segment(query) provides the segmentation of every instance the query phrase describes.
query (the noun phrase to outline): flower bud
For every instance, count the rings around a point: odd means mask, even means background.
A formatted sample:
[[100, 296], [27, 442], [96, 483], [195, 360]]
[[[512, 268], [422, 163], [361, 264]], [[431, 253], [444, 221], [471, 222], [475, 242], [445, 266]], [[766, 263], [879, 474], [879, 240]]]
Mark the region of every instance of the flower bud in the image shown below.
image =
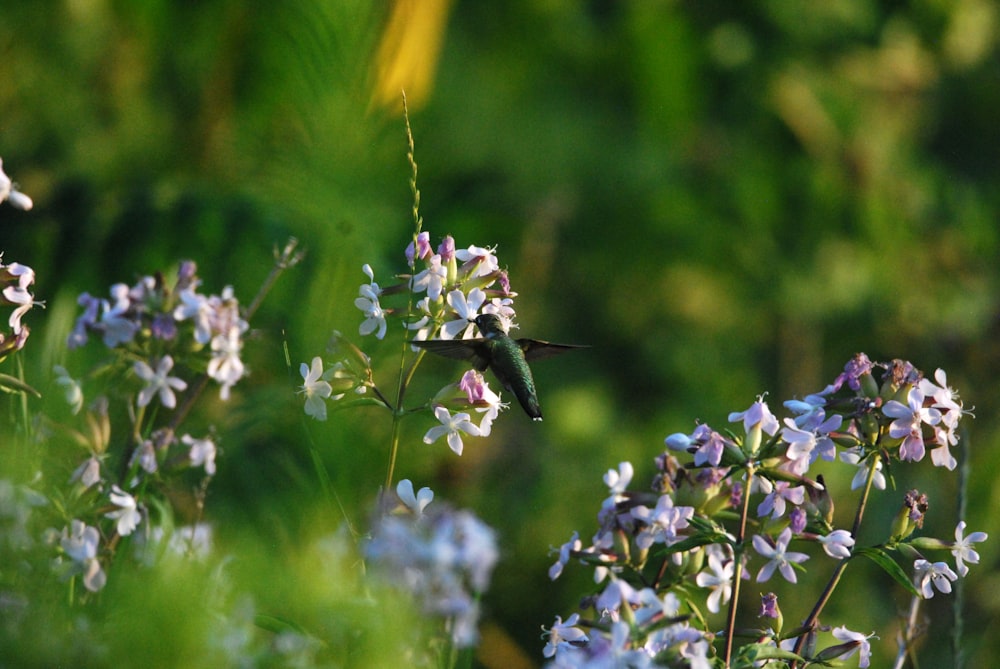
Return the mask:
[[761, 607], [759, 616], [774, 619], [775, 621], [773, 628], [776, 634], [780, 634], [783, 624], [783, 616], [778, 601], [778, 596], [774, 593], [768, 593], [761, 596]]
[[922, 527], [924, 516], [929, 506], [927, 496], [915, 489], [906, 493], [903, 503], [893, 522], [890, 534], [891, 541], [899, 542], [910, 536], [914, 530]]
[[832, 525], [834, 513], [834, 503], [827, 488], [822, 474], [817, 476], [818, 486], [806, 486], [806, 490], [809, 500], [810, 505], [814, 507], [819, 516], [823, 518], [828, 525]]
[[916, 537], [909, 542], [916, 548], [922, 550], [947, 550], [952, 548], [952, 544], [949, 542], [945, 542], [935, 538], [929, 537]]
[[879, 396], [879, 390], [878, 385], [873, 376], [870, 372], [866, 372], [859, 377], [860, 389], [862, 394], [866, 397], [873, 398]]
[[439, 246], [438, 251], [441, 257], [441, 263], [445, 266], [447, 271], [446, 284], [452, 286], [456, 284], [458, 276], [458, 268], [454, 238], [450, 235], [446, 235]]

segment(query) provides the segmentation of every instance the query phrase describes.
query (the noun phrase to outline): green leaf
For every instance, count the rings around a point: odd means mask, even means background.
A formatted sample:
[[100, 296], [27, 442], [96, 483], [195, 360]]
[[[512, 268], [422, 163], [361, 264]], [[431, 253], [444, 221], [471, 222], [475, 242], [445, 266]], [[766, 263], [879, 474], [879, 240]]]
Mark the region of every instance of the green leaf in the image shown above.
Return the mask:
[[723, 535], [717, 534], [698, 534], [685, 539], [676, 543], [672, 544], [666, 549], [665, 553], [685, 552], [702, 546], [721, 543], [726, 544], [730, 543], [729, 539]]
[[0, 374], [0, 391], [11, 393], [15, 393], [19, 392], [33, 395], [39, 398], [41, 397], [41, 393], [19, 379], [10, 375]]
[[373, 397], [362, 397], [357, 399], [347, 400], [342, 402], [336, 401], [328, 405], [329, 411], [335, 412], [360, 406], [369, 406], [373, 405], [386, 408], [390, 408], [383, 402], [377, 398]]
[[745, 658], [753, 662], [764, 660], [787, 660], [801, 662], [805, 662], [804, 658], [794, 652], [782, 649], [770, 644], [758, 643], [760, 644], [748, 644], [740, 648], [739, 656]]
[[254, 618], [254, 622], [256, 626], [276, 634], [289, 631], [302, 635], [309, 636], [308, 632], [300, 625], [290, 620], [265, 614], [257, 614]]
[[777, 469], [766, 467], [761, 467], [758, 471], [759, 474], [771, 480], [788, 482], [819, 490], [824, 489], [817, 482], [805, 477]]
[[921, 593], [917, 589], [910, 579], [908, 575], [900, 566], [884, 549], [877, 547], [856, 548], [853, 554], [865, 556], [880, 567], [915, 597], [921, 597]]

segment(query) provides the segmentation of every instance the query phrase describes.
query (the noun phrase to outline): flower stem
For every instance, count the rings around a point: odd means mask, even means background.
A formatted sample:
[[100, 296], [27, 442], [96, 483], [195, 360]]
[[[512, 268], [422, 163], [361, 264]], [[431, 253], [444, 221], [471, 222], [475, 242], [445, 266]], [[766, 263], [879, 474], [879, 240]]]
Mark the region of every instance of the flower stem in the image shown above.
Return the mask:
[[915, 631], [917, 626], [919, 608], [921, 599], [918, 597], [912, 597], [905, 627], [900, 634], [898, 641], [898, 649], [896, 658], [892, 669], [902, 669], [911, 653], [913, 641], [916, 635]]
[[[296, 265], [304, 256], [304, 252], [295, 252], [298, 241], [292, 236], [280, 253], [275, 249], [275, 261], [271, 271], [265, 279], [251, 303], [244, 312], [244, 318], [249, 322], [280, 275], [286, 270]], [[179, 426], [185, 419], [192, 408], [207, 386], [211, 377], [207, 372], [201, 374], [197, 380], [190, 385], [183, 401], [161, 433], [158, 442], [154, 446], [158, 448], [165, 446], [171, 442]], [[137, 439], [136, 448], [141, 444], [141, 439]]]
[[754, 468], [752, 464], [747, 466], [747, 475], [744, 490], [740, 522], [738, 527], [734, 547], [734, 563], [735, 567], [733, 578], [732, 594], [729, 605], [725, 635], [725, 643], [724, 664], [728, 668], [731, 662], [735, 629], [735, 625], [742, 578], [743, 566], [742, 556], [745, 548], [745, 534], [748, 521], [751, 487], [754, 474]]
[[[822, 611], [832, 595], [847, 566], [847, 560], [842, 560], [835, 569], [831, 577], [809, 615], [800, 627], [809, 631], [799, 636], [794, 649], [794, 653], [800, 653], [808, 637], [814, 629]], [[865, 488], [859, 502], [851, 532], [851, 537], [857, 537], [878, 468], [879, 458], [874, 456], [871, 461]], [[790, 668], [795, 669], [797, 663], [793, 662]]]
[[305, 251], [295, 252], [299, 240], [291, 236], [280, 253], [275, 249], [274, 256], [275, 260], [274, 265], [252, 301], [245, 311], [244, 318], [249, 322], [280, 275], [286, 270], [298, 264], [305, 255]]
[[[411, 169], [410, 187], [413, 198], [413, 202], [412, 213], [414, 221], [414, 244], [416, 245], [417, 235], [421, 232], [422, 226], [422, 218], [419, 213], [420, 197], [420, 192], [417, 185], [418, 166], [415, 160], [415, 146], [409, 119], [405, 90], [402, 94], [403, 114], [408, 147], [407, 159]], [[411, 270], [415, 262], [411, 261]]]
[[408, 343], [404, 337], [403, 348], [400, 363], [400, 371], [395, 404], [393, 411], [393, 418], [389, 461], [385, 483], [385, 491], [391, 489], [393, 481], [395, 464], [398, 453], [400, 422], [406, 412], [403, 407], [405, 393], [417, 367], [423, 358], [424, 352], [421, 348], [407, 370], [405, 366], [406, 347]]
[[[392, 487], [395, 465], [398, 454], [400, 423], [402, 416], [406, 414], [403, 407], [404, 395], [416, 369], [423, 357], [424, 351], [420, 350], [407, 370], [405, 363], [408, 343], [404, 335], [401, 346], [400, 363], [395, 404], [394, 405], [389, 460], [383, 493], [387, 493]], [[405, 90], [402, 94], [403, 114], [408, 148], [407, 159], [411, 169], [410, 187], [413, 198], [412, 214], [414, 223], [413, 242], [414, 255], [409, 259], [410, 279], [407, 285], [407, 297], [406, 318], [407, 322], [413, 310], [413, 277], [415, 273], [417, 244], [422, 225], [422, 219], [419, 212], [420, 194], [417, 184], [418, 167], [415, 158], [415, 147], [409, 119]], [[404, 320], [404, 332], [407, 330]]]
[[[952, 627], [951, 641], [952, 653], [952, 666], [956, 669], [961, 669], [965, 666], [962, 640], [964, 632], [964, 599], [965, 579], [959, 579], [954, 588], [954, 595], [952, 605], [954, 623]], [[961, 461], [958, 473], [958, 499], [957, 518], [959, 522], [966, 518], [968, 495], [968, 483], [970, 472], [970, 450], [968, 434], [963, 434], [960, 441]]]

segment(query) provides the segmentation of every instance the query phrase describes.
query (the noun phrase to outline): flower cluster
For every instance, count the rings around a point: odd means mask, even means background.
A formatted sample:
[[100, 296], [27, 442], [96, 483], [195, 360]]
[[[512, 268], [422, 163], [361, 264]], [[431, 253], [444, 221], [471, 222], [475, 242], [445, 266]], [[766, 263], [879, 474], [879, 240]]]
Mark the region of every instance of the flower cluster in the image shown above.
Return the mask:
[[443, 505], [427, 508], [434, 495], [427, 487], [414, 494], [412, 483], [404, 479], [396, 488], [402, 503], [397, 513], [383, 514], [377, 520], [364, 551], [372, 570], [411, 594], [424, 613], [447, 621], [452, 644], [459, 648], [473, 646], [478, 639], [477, 628], [479, 615], [478, 596], [486, 590], [499, 555], [495, 532], [468, 511], [451, 509]]
[[[139, 400], [145, 406], [157, 395], [164, 406], [174, 408], [174, 390], [184, 390], [186, 384], [180, 379], [168, 376], [175, 359], [169, 352], [190, 362], [189, 366], [206, 369], [208, 376], [221, 385], [221, 399], [228, 399], [230, 390], [247, 372], [240, 356], [248, 324], [241, 315], [238, 302], [231, 287], [226, 287], [220, 295], [207, 295], [197, 292], [200, 282], [193, 261], [182, 262], [172, 291], [160, 275], [142, 277], [132, 288], [121, 282], [110, 287], [110, 299], [81, 294], [77, 303], [84, 309], [68, 339], [70, 349], [84, 345], [91, 334], [99, 335], [107, 348], [124, 350], [142, 359], [135, 366], [135, 374], [148, 385]], [[203, 359], [196, 363], [189, 359], [189, 354]]]
[[[457, 250], [453, 237], [445, 236], [434, 253], [428, 232], [419, 232], [403, 253], [412, 272], [400, 276], [401, 282], [385, 288], [376, 282], [374, 270], [367, 263], [362, 268], [369, 281], [360, 286], [355, 305], [365, 317], [359, 327], [359, 335], [385, 338], [390, 318], [399, 319], [413, 340], [461, 340], [477, 337], [474, 319], [480, 314], [495, 314], [510, 324], [515, 315], [513, 304], [516, 293], [512, 292], [507, 272], [501, 268], [494, 249], [475, 246]], [[423, 438], [427, 444], [444, 437], [455, 454], [463, 453], [463, 436], [485, 437], [491, 433], [493, 421], [506, 406], [477, 370], [468, 370], [458, 382], [445, 386], [431, 401], [428, 407], [440, 424], [429, 429]], [[325, 370], [323, 359], [318, 357], [300, 366], [303, 382], [298, 391], [306, 397], [305, 412], [316, 420], [325, 420], [327, 415], [326, 400], [340, 401], [349, 390], [361, 395], [372, 389], [377, 397], [371, 401], [391, 408], [390, 403], [373, 383], [370, 358], [336, 332], [328, 350], [332, 361]], [[407, 307], [389, 307], [382, 305], [389, 297], [408, 296]]]
[[[169, 430], [158, 430], [134, 448], [126, 464], [126, 487], [115, 484], [114, 468], [108, 465], [111, 432], [107, 398], [101, 397], [92, 403], [85, 416], [86, 431], [79, 431], [64, 426], [65, 433], [89, 453], [68, 479], [72, 487], [70, 498], [79, 502], [79, 514], [62, 530], [61, 553], [70, 559], [64, 576], [82, 575], [84, 588], [91, 591], [100, 590], [107, 581], [101, 564], [110, 557], [102, 554], [100, 549], [120, 537], [131, 536], [142, 525], [148, 522], [148, 509], [141, 499], [148, 499], [154, 507], [163, 508], [155, 487], [163, 476], [202, 466], [206, 475], [211, 477], [215, 472], [216, 446], [212, 438], [195, 438], [186, 433], [177, 440]], [[112, 520], [110, 540], [104, 541], [99, 526], [103, 518]], [[162, 532], [162, 527], [147, 528], [144, 534]], [[82, 502], [91, 501], [96, 508], [87, 508]], [[82, 518], [86, 518], [95, 525], [88, 525]]]
[[[967, 411], [940, 369], [932, 382], [907, 362], [874, 363], [861, 353], [846, 365], [844, 373], [820, 392], [784, 404], [793, 415], [780, 423], [761, 398], [746, 411], [730, 413], [729, 422], [742, 425], [742, 433], [700, 425], [690, 434], [671, 434], [665, 441], [668, 451], [656, 458], [657, 472], [650, 491], [629, 490], [634, 468], [626, 461], [604, 476], [609, 491], [598, 513], [599, 528], [587, 546], [575, 531], [548, 574], [555, 580], [572, 559], [593, 566], [599, 594], [584, 600], [594, 619], [583, 630], [578, 613], [548, 629], [545, 653], [555, 667], [604, 666], [597, 658], [625, 657], [629, 666], [713, 666], [712, 657], [723, 652], [726, 665], [739, 659], [713, 645], [717, 637], [731, 638], [733, 629], [714, 635], [705, 613], [717, 614], [727, 605], [734, 614], [741, 580], [753, 576], [761, 584], [777, 574], [791, 585], [813, 556], [796, 548], [815, 546], [835, 562], [831, 593], [850, 556], [863, 555], [872, 559], [915, 595], [929, 598], [937, 590], [948, 593], [957, 575], [946, 562], [929, 562], [919, 550], [950, 551], [962, 576], [980, 559], [972, 544], [988, 538], [981, 531], [964, 536], [964, 520], [955, 531], [955, 542], [910, 536], [922, 523], [927, 497], [911, 490], [883, 545], [858, 548], [855, 538], [869, 494], [886, 486], [882, 468], [894, 461], [917, 462], [930, 450], [932, 464], [953, 470], [956, 463], [949, 449], [958, 442], [956, 427]], [[757, 642], [741, 648], [742, 661], [765, 656], [793, 662], [807, 661], [803, 648], [814, 648], [821, 605], [802, 627], [782, 637], [780, 626], [759, 629]], [[852, 489], [863, 489], [853, 529], [835, 528], [832, 497], [821, 475], [807, 476], [819, 463], [860, 468]], [[860, 652], [860, 667], [868, 666], [868, 636], [839, 627], [832, 636], [842, 642], [817, 652], [812, 659], [826, 661]], [[912, 560], [912, 583], [889, 554], [894, 550]], [[688, 453], [694, 461], [685, 467], [671, 451]], [[777, 597], [771, 593], [768, 618], [776, 618]]]
[[[66, 509], [75, 517], [63, 528], [59, 544], [63, 556], [69, 558], [62, 573], [67, 577], [82, 575], [83, 586], [90, 591], [100, 590], [107, 581], [102, 565], [110, 556], [101, 552], [101, 548], [135, 533], [140, 526], [148, 522], [148, 508], [141, 500], [148, 500], [153, 507], [163, 510], [163, 501], [156, 493], [163, 477], [201, 466], [208, 477], [215, 473], [216, 446], [212, 438], [195, 438], [186, 433], [177, 440], [172, 429], [163, 428], [152, 431], [149, 437], [140, 439], [124, 462], [108, 462], [118, 454], [111, 452], [112, 430], [107, 398], [102, 396], [91, 402], [81, 422], [86, 426], [80, 430], [68, 425], [61, 426], [62, 432], [87, 453], [68, 480], [72, 490], [65, 497], [74, 503]], [[61, 368], [60, 384], [67, 389], [67, 400], [72, 403], [75, 415], [84, 402], [81, 385]], [[148, 389], [138, 392], [137, 404], [141, 407], [151, 400], [143, 398]], [[101, 531], [102, 518], [111, 520], [110, 535]], [[121, 485], [116, 483], [121, 470], [126, 472]], [[171, 385], [157, 389], [161, 394], [170, 390]]]
[[83, 575], [83, 583], [87, 590], [95, 592], [103, 588], [106, 583], [106, 576], [97, 557], [100, 538], [99, 532], [96, 527], [89, 526], [79, 520], [73, 520], [70, 526], [65, 529], [61, 535], [60, 544], [67, 557], [71, 560], [68, 574], [79, 573]]
[[298, 392], [306, 396], [305, 413], [317, 420], [324, 421], [327, 417], [327, 408], [325, 400], [337, 401], [343, 398], [348, 391], [363, 397], [370, 388], [377, 390], [372, 378], [371, 359], [338, 331], [334, 331], [327, 347], [327, 353], [335, 361], [328, 369], [324, 370], [323, 359], [316, 355], [310, 364], [302, 363], [299, 368], [304, 381]]
[[[387, 332], [387, 317], [402, 317], [407, 329], [415, 332], [414, 339], [421, 340], [432, 338], [449, 339], [475, 337], [472, 321], [481, 313], [497, 314], [509, 320], [514, 318], [513, 299], [517, 294], [512, 292], [506, 271], [502, 270], [492, 248], [472, 246], [457, 251], [454, 239], [448, 234], [433, 253], [428, 232], [419, 232], [404, 252], [413, 274], [402, 275], [403, 282], [383, 289], [375, 280], [374, 270], [367, 264], [362, 267], [370, 282], [361, 285], [355, 305], [366, 316], [359, 329], [361, 335], [375, 334], [381, 340]], [[423, 296], [413, 309], [401, 311], [381, 306], [381, 298], [401, 293]], [[423, 263], [424, 269], [416, 272], [417, 261]]]
[[[445, 386], [434, 398], [434, 415], [441, 424], [429, 429], [422, 440], [429, 445], [442, 437], [446, 437], [449, 448], [458, 455], [462, 454], [464, 447], [462, 434], [480, 437], [490, 436], [493, 422], [506, 405], [501, 402], [500, 395], [490, 389], [482, 374], [475, 370], [466, 371], [458, 383]], [[446, 407], [454, 404], [471, 409], [480, 416], [478, 424], [472, 421], [472, 414], [466, 411], [452, 412]]]
[[23, 348], [30, 332], [29, 328], [21, 322], [23, 315], [35, 305], [34, 295], [27, 291], [34, 282], [35, 274], [31, 267], [15, 262], [6, 265], [2, 263], [2, 252], [0, 252], [0, 305], [14, 307], [7, 321], [10, 332], [0, 331], [0, 362], [10, 354]]
[[[221, 399], [227, 399], [231, 388], [247, 373], [241, 357], [244, 336], [249, 327], [230, 286], [217, 295], [202, 294], [194, 262], [180, 262], [176, 280], [169, 286], [161, 274], [141, 277], [132, 287], [121, 283], [111, 286], [109, 299], [83, 294], [77, 300], [83, 310], [66, 342], [71, 349], [86, 344], [91, 336], [100, 337], [106, 347], [115, 351], [117, 367], [131, 382], [121, 387], [130, 406], [128, 437], [113, 439], [108, 396], [91, 401], [81, 420], [83, 427], [63, 425], [59, 428], [87, 453], [68, 481], [71, 487], [64, 518], [71, 519], [62, 530], [59, 545], [65, 576], [81, 576], [86, 591], [99, 591], [106, 582], [104, 567], [114, 558], [118, 540], [138, 533], [143, 545], [172, 524], [168, 499], [169, 478], [191, 470], [203, 470], [203, 479], [196, 495], [204, 495], [209, 480], [216, 472], [217, 445], [214, 437], [181, 433], [178, 428], [211, 378], [221, 386]], [[73, 378], [64, 366], [56, 366], [57, 384], [63, 389], [74, 416], [84, 408], [84, 382]], [[277, 260], [292, 265], [292, 243]], [[168, 418], [158, 426], [156, 418], [165, 414]], [[114, 450], [112, 444], [126, 444], [126, 449]], [[185, 392], [183, 403], [177, 396]]]

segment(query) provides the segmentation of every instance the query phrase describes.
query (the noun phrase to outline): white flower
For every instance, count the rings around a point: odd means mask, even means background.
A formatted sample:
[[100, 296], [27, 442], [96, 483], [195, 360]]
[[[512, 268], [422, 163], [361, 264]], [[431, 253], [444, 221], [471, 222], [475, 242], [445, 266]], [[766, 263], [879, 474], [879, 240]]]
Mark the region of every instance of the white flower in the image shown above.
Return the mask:
[[753, 535], [752, 544], [757, 553], [769, 560], [759, 571], [756, 578], [758, 583], [766, 582], [777, 568], [784, 578], [791, 583], [797, 583], [797, 578], [792, 563], [800, 563], [810, 558], [807, 554], [787, 551], [787, 547], [792, 537], [791, 528], [785, 528], [774, 543], [760, 535]]
[[[627, 622], [618, 620], [611, 625], [610, 635], [595, 635], [588, 645], [586, 656], [577, 658], [571, 656], [569, 666], [590, 667], [605, 667], [610, 668], [627, 667], [635, 669], [645, 669], [652, 666], [651, 656], [642, 647], [636, 648], [636, 644], [632, 640], [631, 627]], [[575, 653], [580, 651], [570, 651]]]
[[416, 292], [421, 292], [426, 291], [429, 298], [434, 301], [437, 301], [443, 290], [447, 277], [447, 267], [442, 264], [442, 259], [440, 254], [435, 254], [428, 260], [428, 268], [415, 275], [412, 280], [412, 289]]
[[83, 576], [83, 582], [86, 589], [95, 592], [103, 588], [106, 582], [106, 577], [96, 556], [100, 538], [100, 534], [96, 528], [88, 526], [81, 521], [73, 519], [69, 528], [64, 528], [60, 542], [61, 547], [74, 562]]
[[30, 197], [19, 191], [8, 176], [3, 172], [2, 165], [2, 159], [0, 159], [0, 202], [7, 201], [14, 207], [26, 211], [32, 209], [33, 203]]
[[555, 621], [551, 628], [547, 630], [543, 627], [545, 637], [547, 637], [547, 642], [543, 651], [544, 657], [549, 658], [554, 656], [560, 651], [584, 644], [588, 641], [587, 634], [576, 626], [580, 618], [579, 613], [573, 613], [564, 623], [559, 615], [555, 617]]
[[924, 395], [919, 387], [912, 387], [907, 395], [907, 405], [895, 400], [890, 400], [881, 408], [884, 415], [896, 419], [890, 424], [889, 435], [894, 438], [902, 438], [904, 442], [900, 446], [900, 459], [906, 461], [918, 461], [922, 459], [925, 453], [925, 446], [922, 434], [922, 424], [933, 426], [941, 421], [941, 412], [935, 408], [927, 408], [923, 406]]
[[686, 622], [681, 624], [675, 624], [655, 630], [648, 638], [643, 650], [654, 657], [666, 649], [671, 649], [671, 653], [675, 653], [688, 662], [684, 666], [690, 669], [711, 669], [715, 666], [708, 660], [709, 644], [702, 632], [691, 628]]
[[762, 398], [758, 398], [748, 409], [742, 412], [731, 412], [728, 417], [729, 422], [743, 422], [745, 432], [749, 435], [752, 430], [759, 426], [760, 430], [772, 436], [778, 431], [780, 425], [777, 419], [771, 412], [767, 404]]
[[304, 380], [299, 392], [306, 395], [305, 410], [306, 414], [317, 420], [324, 421], [327, 417], [327, 408], [324, 399], [330, 397], [332, 393], [332, 387], [330, 383], [323, 379], [323, 365], [322, 360], [319, 356], [315, 356], [312, 361], [311, 367], [305, 363], [301, 363], [300, 372]]
[[464, 446], [461, 436], [462, 432], [474, 436], [482, 436], [480, 428], [471, 422], [469, 413], [461, 412], [452, 415], [445, 407], [436, 406], [434, 410], [435, 417], [443, 424], [430, 428], [423, 438], [424, 443], [430, 444], [446, 434], [449, 447], [458, 455], [462, 454]]
[[631, 609], [632, 605], [639, 605], [639, 593], [626, 581], [616, 578], [612, 579], [595, 601], [594, 605], [597, 611], [601, 613], [602, 618], [606, 617], [613, 621], [619, 620], [619, 611], [623, 605]]
[[475, 370], [469, 370], [464, 374], [458, 385], [466, 394], [469, 404], [474, 405], [476, 412], [483, 414], [479, 426], [480, 432], [479, 436], [486, 437], [490, 435], [493, 421], [498, 417], [501, 410], [506, 408], [505, 404], [501, 402], [500, 396], [489, 388], [481, 373]]
[[602, 479], [609, 488], [609, 492], [616, 498], [626, 491], [634, 475], [634, 469], [631, 463], [627, 461], [623, 461], [619, 465], [618, 469], [609, 469]]
[[113, 299], [113, 304], [105, 300], [101, 300], [102, 312], [100, 319], [100, 325], [104, 332], [103, 339], [105, 346], [112, 349], [119, 344], [131, 342], [139, 328], [138, 324], [128, 317], [127, 313], [131, 305], [128, 285], [121, 283], [112, 285], [110, 292]]
[[464, 263], [468, 263], [474, 260], [478, 265], [476, 272], [471, 276], [486, 276], [499, 270], [499, 262], [495, 255], [495, 249], [470, 245], [467, 249], [457, 250], [455, 253], [456, 258]]
[[167, 376], [175, 363], [170, 355], [165, 355], [158, 363], [155, 372], [145, 361], [137, 361], [134, 366], [135, 374], [148, 384], [141, 390], [138, 397], [138, 406], [143, 407], [149, 404], [155, 394], [159, 394], [160, 401], [166, 408], [173, 409], [176, 405], [176, 397], [173, 390], [184, 391], [187, 387], [186, 382], [177, 377]]
[[478, 314], [479, 310], [486, 301], [486, 294], [479, 288], [473, 288], [467, 297], [461, 290], [454, 290], [448, 293], [446, 300], [448, 304], [457, 315], [457, 319], [444, 323], [442, 326], [440, 335], [441, 339], [470, 338], [474, 331], [474, 320]]
[[381, 289], [374, 279], [373, 271], [369, 265], [365, 264], [362, 269], [370, 279], [370, 284], [362, 284], [359, 289], [359, 297], [355, 299], [355, 306], [364, 313], [366, 320], [359, 326], [359, 333], [363, 336], [376, 332], [376, 338], [383, 339], [387, 330], [385, 312], [380, 305], [379, 300]]
[[229, 396], [229, 390], [244, 374], [244, 364], [239, 356], [242, 348], [241, 329], [238, 325], [232, 325], [225, 335], [221, 334], [214, 336], [211, 342], [212, 357], [208, 364], [207, 371], [208, 375], [222, 385], [220, 392], [221, 399], [227, 400]]
[[782, 438], [789, 446], [786, 452], [786, 456], [791, 462], [789, 470], [794, 473], [801, 475], [805, 474], [811, 464], [819, 457], [829, 461], [834, 460], [836, 452], [835, 445], [828, 433], [839, 429], [842, 422], [842, 416], [833, 415], [815, 428], [811, 429], [802, 429], [796, 422], [789, 418], [784, 419], [786, 426], [782, 432]]
[[192, 466], [199, 466], [204, 465], [205, 472], [209, 475], [214, 475], [216, 471], [215, 458], [217, 453], [215, 443], [209, 438], [196, 439], [187, 434], [181, 437], [182, 442], [190, 447], [189, 456]]
[[[25, 287], [21, 285], [10, 285], [3, 289], [2, 295], [7, 304], [13, 305], [17, 305], [9, 317], [8, 323], [15, 335], [20, 334], [23, 327], [21, 320], [22, 316], [36, 304], [44, 306], [41, 302], [35, 303], [33, 294], [29, 293]], [[24, 279], [23, 275], [20, 279]]]
[[558, 551], [559, 555], [558, 559], [550, 568], [548, 572], [549, 578], [554, 581], [561, 575], [565, 566], [571, 558], [572, 553], [581, 551], [582, 547], [582, 542], [580, 541], [578, 532], [574, 531], [569, 541], [563, 544]]
[[819, 536], [818, 539], [822, 545], [825, 552], [830, 556], [839, 559], [845, 559], [850, 557], [850, 549], [855, 545], [855, 540], [847, 530], [840, 529], [831, 532], [825, 536]]
[[425, 508], [434, 499], [434, 493], [430, 488], [426, 487], [421, 488], [415, 495], [412, 482], [408, 479], [403, 479], [397, 485], [396, 492], [400, 499], [415, 515], [420, 516]]
[[117, 520], [117, 533], [122, 536], [127, 536], [133, 532], [143, 517], [138, 509], [135, 498], [131, 495], [123, 491], [116, 485], [114, 485], [110, 494], [110, 499], [112, 503], [119, 507], [119, 509], [105, 514], [105, 517]]
[[389, 514], [380, 518], [365, 549], [369, 565], [403, 586], [413, 594], [426, 615], [449, 618], [451, 641], [457, 647], [468, 647], [477, 641], [476, 624], [479, 614], [477, 593], [484, 593], [499, 555], [494, 532], [469, 512], [452, 510], [441, 506], [419, 516]]
[[634, 612], [636, 625], [642, 626], [659, 620], [663, 618], [671, 618], [677, 615], [680, 608], [680, 599], [672, 592], [665, 593], [663, 597], [659, 597], [653, 588], [647, 587], [639, 591], [637, 597], [638, 606]]
[[841, 626], [832, 630], [833, 636], [843, 642], [850, 644], [856, 644], [851, 650], [840, 657], [846, 660], [852, 656], [855, 652], [860, 651], [859, 660], [859, 669], [866, 669], [870, 663], [871, 648], [868, 639], [874, 637], [874, 634], [866, 635], [848, 630], [845, 626]]
[[[430, 298], [425, 296], [415, 304], [412, 312], [414, 316], [421, 314], [419, 319], [406, 325], [407, 330], [415, 331], [413, 338], [416, 341], [423, 341], [427, 340], [433, 325], [432, 314], [430, 308]], [[411, 345], [411, 349], [416, 352], [419, 348]]]
[[724, 550], [720, 548], [715, 550], [708, 550], [708, 571], [700, 571], [696, 577], [696, 582], [699, 587], [709, 588], [711, 592], [707, 601], [707, 609], [713, 613], [718, 613], [721, 605], [728, 603], [731, 597], [733, 579], [735, 568], [735, 562], [725, 554]]
[[915, 579], [918, 588], [926, 600], [934, 597], [934, 588], [943, 593], [950, 593], [952, 589], [951, 582], [957, 580], [958, 576], [945, 562], [931, 563], [924, 559], [919, 559], [914, 562]]
[[958, 523], [955, 532], [955, 538], [956, 540], [951, 552], [955, 558], [958, 572], [963, 577], [967, 575], [969, 569], [965, 562], [975, 564], [979, 563], [979, 553], [973, 549], [972, 544], [987, 540], [988, 536], [985, 532], [974, 532], [967, 537], [963, 537], [964, 531], [967, 523], [963, 520]]
[[805, 489], [801, 486], [792, 487], [788, 481], [776, 481], [764, 500], [758, 505], [757, 514], [762, 517], [771, 514], [772, 519], [776, 519], [784, 515], [786, 508], [786, 502], [790, 502], [794, 505], [802, 505], [805, 498]]
[[674, 506], [673, 499], [668, 495], [661, 495], [658, 499], [656, 507], [652, 510], [642, 504], [631, 509], [631, 515], [636, 519], [646, 524], [636, 538], [636, 545], [645, 550], [655, 543], [662, 543], [668, 546], [678, 541], [678, 531], [688, 527], [688, 522], [693, 516], [695, 508], [686, 506]]
[[[205, 523], [197, 523], [199, 524], [177, 527], [169, 537], [167, 546], [177, 554], [198, 558], [204, 558], [210, 553], [212, 546], [212, 526]], [[159, 538], [162, 538], [163, 528], [154, 528], [154, 536], [159, 531]]]
[[[870, 463], [867, 461], [861, 462], [859, 449], [852, 449], [841, 452], [840, 458], [843, 462], [857, 466], [859, 469], [852, 480], [851, 489], [855, 490], [865, 485], [867, 480]], [[877, 489], [884, 490], [886, 486], [886, 481], [885, 476], [882, 472], [882, 459], [875, 456], [874, 461], [875, 471], [872, 484]]]
[[57, 385], [62, 386], [64, 390], [67, 403], [70, 405], [73, 414], [76, 415], [82, 407], [84, 400], [82, 389], [78, 381], [72, 378], [64, 367], [55, 364], [54, 371], [57, 376], [55, 380]]
[[195, 341], [203, 345], [209, 343], [212, 337], [211, 322], [214, 311], [213, 307], [205, 296], [197, 293], [191, 287], [180, 291], [178, 296], [181, 303], [174, 309], [173, 316], [177, 321], [182, 321], [188, 318], [193, 318], [195, 325]]
[[72, 560], [80, 564], [96, 557], [100, 537], [96, 528], [90, 527], [78, 520], [72, 520], [70, 528], [65, 528], [60, 542], [63, 549]]

